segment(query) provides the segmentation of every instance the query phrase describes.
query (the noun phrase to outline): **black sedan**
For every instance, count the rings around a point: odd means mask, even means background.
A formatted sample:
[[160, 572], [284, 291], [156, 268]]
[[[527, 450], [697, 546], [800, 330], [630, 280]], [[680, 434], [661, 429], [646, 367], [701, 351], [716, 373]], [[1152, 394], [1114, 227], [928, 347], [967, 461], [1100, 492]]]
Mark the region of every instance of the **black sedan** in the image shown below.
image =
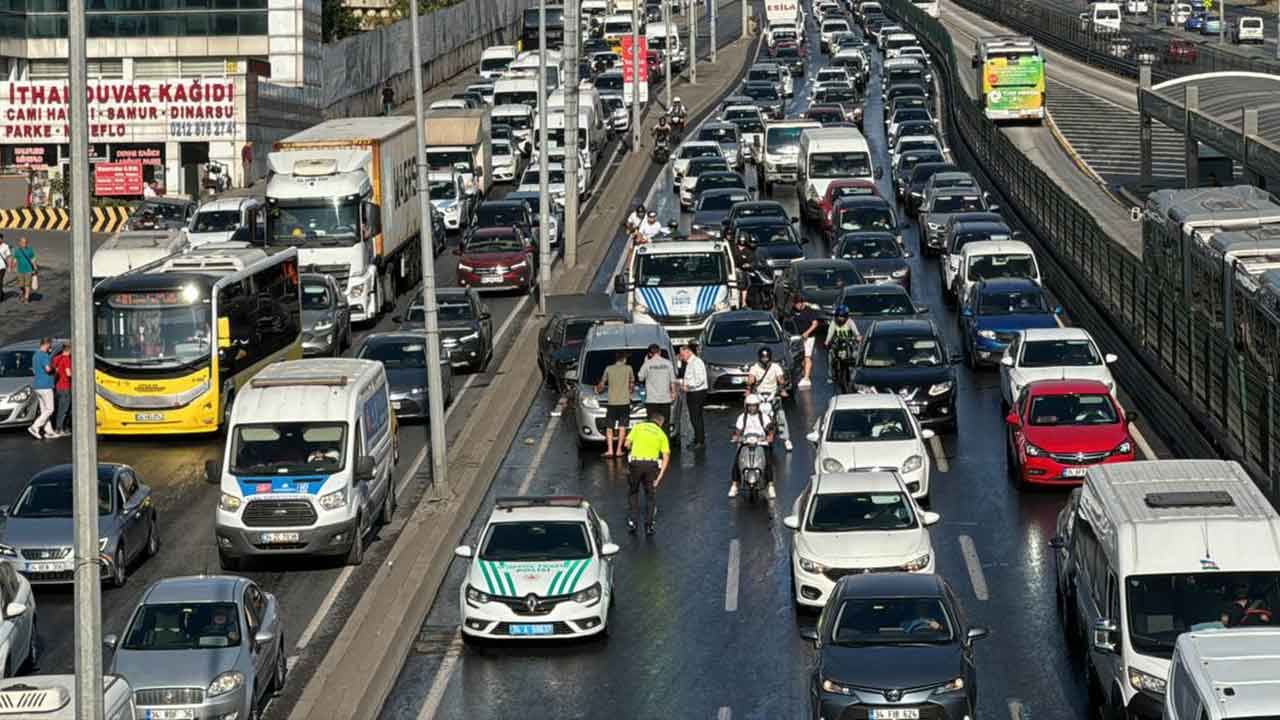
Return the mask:
[[[387, 375], [392, 405], [397, 417], [404, 419], [426, 419], [429, 415], [428, 377], [426, 351], [426, 336], [421, 332], [385, 332], [369, 334], [364, 340], [355, 356], [360, 359], [379, 361], [383, 364]], [[453, 400], [452, 369], [447, 359], [442, 357], [441, 364], [444, 391], [443, 406], [447, 407]]]
[[742, 95], [752, 98], [750, 104], [759, 106], [772, 120], [781, 120], [785, 112], [785, 101], [775, 85], [770, 82], [745, 82], [741, 89]]
[[895, 283], [910, 291], [911, 275], [907, 258], [911, 257], [911, 253], [903, 248], [893, 233], [881, 231], [857, 231], [843, 234], [835, 246], [832, 256], [851, 261], [866, 283]]
[[333, 355], [337, 356], [351, 344], [350, 310], [345, 295], [331, 275], [317, 273], [305, 273], [300, 276], [302, 310], [301, 315], [303, 330], [302, 339], [304, 357]]
[[547, 387], [560, 392], [567, 392], [576, 379], [577, 363], [580, 349], [590, 329], [597, 325], [609, 323], [625, 323], [631, 321], [628, 314], [613, 307], [608, 294], [584, 294], [580, 295], [549, 295], [547, 301], [550, 318], [539, 333], [538, 350], [538, 365]]
[[[476, 373], [482, 370], [493, 356], [493, 326], [490, 311], [473, 288], [447, 287], [437, 289], [437, 316], [444, 358], [454, 367], [463, 368]], [[425, 316], [420, 291], [404, 316], [393, 318], [401, 331], [422, 330], [425, 326]]]
[[962, 358], [959, 354], [949, 352], [939, 328], [930, 319], [879, 320], [873, 323], [865, 335], [851, 379], [837, 378], [843, 392], [889, 393], [899, 395], [923, 426], [955, 429], [956, 375], [954, 364]]
[[689, 233], [689, 240], [711, 240], [720, 239], [723, 227], [723, 221], [735, 204], [751, 200], [748, 191], [734, 187], [708, 189], [700, 192], [696, 189], [703, 181], [721, 173], [709, 173], [700, 177], [695, 187], [696, 198]]
[[899, 228], [899, 223], [892, 204], [887, 200], [878, 196], [863, 196], [841, 197], [834, 205], [832, 209], [829, 241], [834, 245], [834, 239], [848, 232], [867, 231], [879, 231], [896, 233]]
[[735, 233], [732, 238], [739, 264], [748, 265], [768, 271], [771, 278], [774, 273], [783, 271], [793, 262], [803, 259], [804, 255], [799, 234], [790, 220], [773, 216], [742, 218], [734, 224]]
[[[924, 196], [923, 191], [925, 185], [935, 173], [957, 170], [960, 168], [949, 162], [943, 161], [941, 162], [919, 162], [912, 169], [905, 186], [903, 200], [909, 214], [913, 215], [918, 211], [918, 207]], [[928, 123], [913, 122], [908, 125], [924, 125]], [[908, 132], [904, 137], [914, 133]]]
[[792, 222], [797, 222], [798, 220], [789, 216], [785, 207], [780, 202], [769, 200], [757, 200], [753, 201], [735, 204], [722, 222], [724, 226], [722, 237], [733, 237], [735, 233], [733, 224], [739, 220], [765, 216], [775, 217]]
[[977, 672], [973, 643], [989, 634], [985, 628], [969, 626], [950, 585], [937, 574], [896, 572], [845, 575], [837, 582], [819, 619], [818, 627], [801, 633], [813, 641], [819, 653], [810, 684], [811, 708], [813, 718], [885, 717], [954, 720], [977, 717]]
[[879, 320], [892, 319], [911, 319], [928, 313], [928, 305], [914, 303], [906, 289], [899, 285], [885, 283], [852, 286], [846, 289], [842, 302], [849, 310], [850, 318], [856, 325], [861, 336], [865, 336], [873, 323]]
[[748, 370], [755, 361], [761, 347], [769, 348], [773, 358], [787, 370], [789, 377], [796, 378], [796, 372], [802, 369], [803, 349], [800, 338], [787, 336], [777, 321], [770, 313], [760, 310], [734, 310], [714, 314], [699, 339], [700, 355], [706, 366], [709, 389], [712, 393], [745, 392]]
[[829, 319], [847, 287], [865, 282], [850, 261], [838, 259], [805, 259], [792, 263], [774, 282], [774, 307], [785, 316], [792, 312], [795, 298], [799, 297], [820, 315]]

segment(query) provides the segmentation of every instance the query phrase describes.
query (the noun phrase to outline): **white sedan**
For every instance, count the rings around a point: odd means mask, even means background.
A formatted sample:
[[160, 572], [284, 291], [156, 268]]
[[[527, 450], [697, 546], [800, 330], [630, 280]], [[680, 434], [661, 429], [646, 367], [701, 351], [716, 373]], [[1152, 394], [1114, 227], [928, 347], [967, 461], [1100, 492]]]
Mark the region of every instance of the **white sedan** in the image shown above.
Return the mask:
[[910, 496], [900, 476], [892, 472], [852, 472], [816, 475], [794, 503], [792, 514], [785, 517], [782, 523], [794, 532], [791, 558], [794, 601], [801, 606], [823, 607], [840, 576], [871, 571], [899, 571], [929, 573], [934, 572], [935, 560], [928, 527], [942, 519], [936, 513], [923, 511]]
[[[563, 164], [548, 162], [548, 194], [557, 199], [562, 201], [565, 195], [565, 172]], [[517, 188], [517, 192], [539, 192], [540, 187], [539, 178], [539, 164], [535, 161], [531, 161], [524, 173]], [[578, 172], [578, 196], [584, 195], [586, 188], [585, 181], [586, 172]]]
[[807, 438], [815, 447], [815, 474], [869, 470], [890, 470], [901, 475], [912, 497], [927, 503], [930, 489], [931, 460], [925, 441], [934, 437], [934, 431], [922, 428], [899, 395], [885, 394], [845, 394], [831, 398], [826, 411]]
[[689, 163], [692, 159], [704, 157], [713, 157], [724, 158], [723, 148], [716, 141], [691, 141], [683, 144], [674, 155], [673, 166], [673, 175], [677, 185], [687, 171]]
[[1085, 329], [1074, 327], [1023, 330], [1009, 345], [1001, 358], [1000, 379], [1003, 407], [1009, 408], [1027, 384], [1044, 379], [1095, 380], [1103, 383], [1115, 394], [1115, 382], [1108, 366], [1118, 359], [1115, 354], [1102, 354], [1092, 336]]

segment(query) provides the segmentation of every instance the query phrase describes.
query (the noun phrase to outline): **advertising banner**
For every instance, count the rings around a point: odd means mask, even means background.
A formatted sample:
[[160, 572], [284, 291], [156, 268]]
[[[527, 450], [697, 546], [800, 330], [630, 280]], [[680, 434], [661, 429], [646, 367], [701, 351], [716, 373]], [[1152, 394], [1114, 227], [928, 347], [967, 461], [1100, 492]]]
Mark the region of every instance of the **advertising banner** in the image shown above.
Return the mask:
[[93, 165], [94, 177], [94, 196], [137, 196], [143, 194], [143, 167], [141, 162], [130, 161], [126, 162], [100, 162]]
[[[624, 86], [623, 91], [624, 102], [630, 102], [632, 95], [634, 65], [633, 60], [633, 36], [622, 36], [621, 59]], [[648, 48], [647, 37], [639, 37], [640, 45], [640, 101], [643, 105], [649, 101], [649, 79], [647, 58]]]
[[1045, 89], [1044, 67], [1043, 59], [1037, 56], [1024, 56], [1011, 63], [1006, 57], [989, 58], [984, 65], [982, 83], [986, 102], [985, 109], [990, 113], [1033, 110], [1040, 107]]

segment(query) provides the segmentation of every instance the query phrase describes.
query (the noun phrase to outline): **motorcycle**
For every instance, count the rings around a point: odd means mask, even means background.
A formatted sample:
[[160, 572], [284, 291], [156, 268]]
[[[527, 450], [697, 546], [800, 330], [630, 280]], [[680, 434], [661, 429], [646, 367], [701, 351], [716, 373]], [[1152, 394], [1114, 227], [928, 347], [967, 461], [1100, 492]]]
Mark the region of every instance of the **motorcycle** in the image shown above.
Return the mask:
[[660, 165], [664, 164], [670, 159], [670, 149], [668, 139], [663, 136], [657, 136], [655, 140], [654, 148], [651, 154], [654, 162]]
[[672, 132], [673, 136], [678, 137], [684, 133], [686, 125], [686, 120], [684, 116], [680, 114], [668, 113], [669, 121], [672, 128]]
[[739, 438], [735, 469], [740, 489], [750, 503], [754, 503], [760, 496], [770, 477], [769, 456], [767, 450], [767, 438], [757, 433], [748, 433]]
[[767, 268], [757, 268], [751, 265], [745, 265], [743, 268], [748, 278], [747, 303], [750, 308], [758, 310], [770, 311], [774, 308], [773, 276], [772, 271]]
[[833, 340], [829, 355], [829, 368], [831, 376], [840, 393], [852, 392], [849, 385], [849, 372], [856, 354], [856, 343], [852, 338], [838, 337]]

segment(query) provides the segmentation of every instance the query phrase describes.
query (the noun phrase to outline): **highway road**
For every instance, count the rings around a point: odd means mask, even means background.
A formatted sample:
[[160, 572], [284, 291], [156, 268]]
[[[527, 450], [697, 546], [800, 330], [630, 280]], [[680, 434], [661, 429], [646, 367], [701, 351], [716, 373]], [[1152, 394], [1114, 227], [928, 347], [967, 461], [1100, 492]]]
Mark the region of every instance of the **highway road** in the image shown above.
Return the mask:
[[[213, 522], [218, 490], [203, 481], [203, 463], [222, 454], [220, 438], [212, 436], [141, 439], [99, 438], [99, 460], [131, 464], [152, 488], [160, 520], [160, 553], [132, 569], [128, 584], [122, 589], [103, 589], [102, 633], [121, 633], [140, 595], [149, 584], [164, 577], [220, 571], [214, 540]], [[373, 540], [361, 567], [346, 567], [330, 562], [292, 560], [260, 563], [243, 573], [277, 596], [285, 613], [291, 672], [286, 691], [267, 708], [267, 717], [284, 717], [340, 627], [398, 535], [409, 512], [403, 512]], [[71, 326], [68, 292], [70, 243], [69, 234], [8, 231], [9, 240], [27, 234], [48, 261], [46, 295], [35, 305], [21, 306], [11, 300], [0, 307], [7, 322], [0, 326], [0, 345], [45, 335], [64, 336]], [[21, 428], [0, 432], [0, 456], [12, 465], [0, 480], [0, 504], [10, 504], [35, 472], [71, 460], [70, 439], [35, 441]], [[36, 592], [42, 672], [71, 672], [73, 660], [72, 593], [70, 587], [39, 587]], [[533, 296], [499, 295], [484, 298], [494, 317], [497, 351], [488, 371], [496, 370], [510, 344], [537, 304]], [[448, 408], [448, 443], [459, 442], [458, 431], [487, 388], [491, 375], [482, 373], [454, 378], [454, 404]], [[402, 424], [399, 436], [403, 471], [427, 453], [428, 429], [425, 424]], [[429, 490], [428, 461], [417, 474], [403, 478], [399, 485], [400, 508], [415, 507]], [[722, 45], [739, 36], [741, 25], [740, 5], [722, 7], [716, 32]], [[441, 287], [455, 285], [454, 256], [447, 251], [435, 261], [436, 280]], [[475, 79], [468, 73], [428, 92], [428, 101], [450, 96]], [[355, 347], [366, 332], [392, 329], [391, 312], [375, 327], [356, 332]], [[710, 50], [701, 42], [699, 56], [705, 58]], [[606, 158], [614, 152], [617, 143], [606, 148]], [[398, 304], [402, 309], [410, 299], [405, 295]]]
[[[708, 413], [706, 450], [679, 450], [660, 492], [656, 536], [625, 534], [625, 465], [576, 448], [572, 421], [550, 415], [556, 399], [545, 391], [527, 416], [483, 507], [473, 520], [465, 541], [474, 543], [495, 497], [514, 493], [585, 495], [611, 527], [622, 548], [615, 575], [616, 602], [607, 640], [561, 645], [536, 644], [465, 646], [458, 637], [458, 591], [466, 566], [455, 559], [380, 718], [387, 720], [478, 717], [647, 718], [776, 718], [805, 716], [812, 651], [797, 630], [815, 618], [792, 610], [789, 573], [790, 533], [780, 524], [813, 469], [813, 451], [801, 438], [833, 395], [820, 357], [812, 386], [785, 406], [797, 442], [793, 453], [777, 452], [778, 499], [766, 507], [725, 499], [731, 459], [730, 426], [741, 405], [728, 400]], [[932, 531], [938, 571], [950, 581], [973, 622], [993, 630], [978, 650], [980, 718], [1077, 718], [1088, 714], [1081, 670], [1070, 658], [1054, 608], [1052, 561], [1047, 545], [1064, 492], [1019, 492], [1006, 478], [998, 377], [993, 373], [959, 369], [958, 432], [933, 443], [932, 507], [944, 518]], [[930, 306], [951, 347], [961, 347], [954, 313], [944, 310], [933, 260], [912, 259], [914, 298]], [[866, 134], [880, 164], [887, 163], [877, 60], [868, 91]], [[668, 218], [680, 212], [665, 177], [651, 193]], [[827, 248], [811, 233], [805, 254], [823, 257]], [[798, 214], [792, 187], [783, 186], [776, 197]], [[803, 111], [804, 86], [798, 83], [788, 114]], [[903, 235], [908, 248], [920, 247], [914, 227]], [[599, 272], [595, 286], [604, 289], [609, 272]], [[892, 196], [888, 179], [880, 182], [882, 194]], [[1160, 454], [1146, 445], [1147, 458]]]

